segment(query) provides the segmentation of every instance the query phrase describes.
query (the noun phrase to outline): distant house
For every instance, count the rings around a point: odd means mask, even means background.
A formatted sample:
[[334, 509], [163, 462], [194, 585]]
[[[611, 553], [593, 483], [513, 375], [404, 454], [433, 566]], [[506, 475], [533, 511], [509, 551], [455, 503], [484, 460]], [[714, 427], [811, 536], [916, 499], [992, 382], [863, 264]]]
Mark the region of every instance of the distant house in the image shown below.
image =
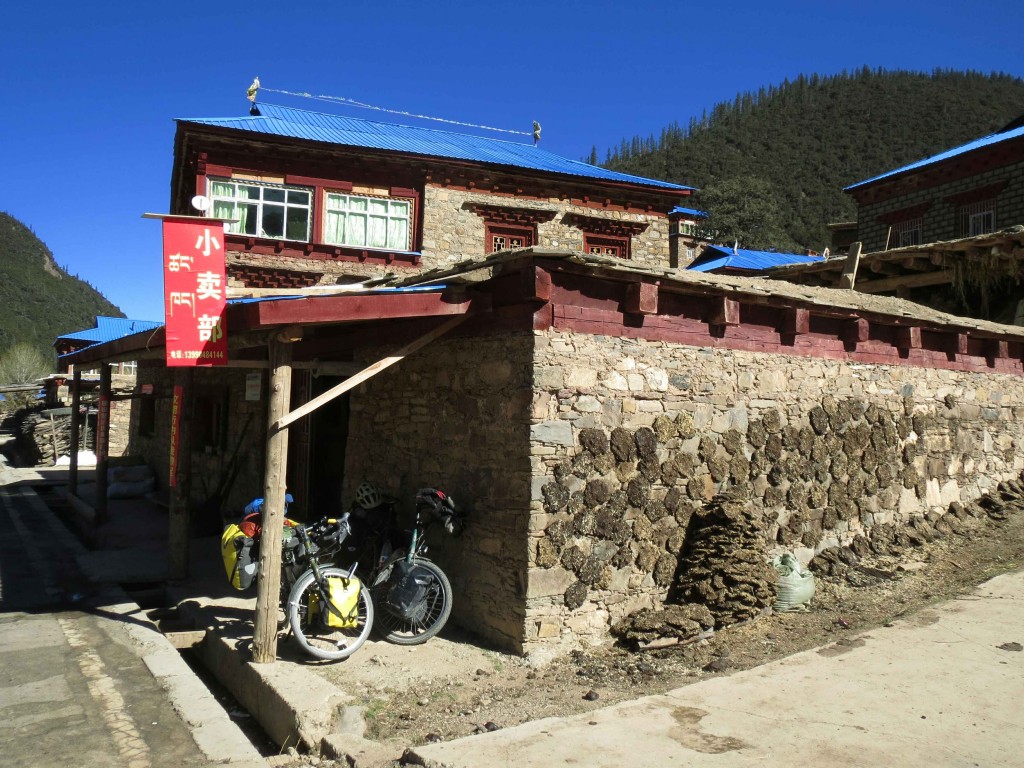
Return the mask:
[[703, 235], [701, 225], [703, 220], [708, 217], [708, 213], [695, 209], [678, 206], [670, 211], [669, 216], [673, 233], [679, 235], [672, 241], [675, 246], [670, 256], [670, 267], [686, 267], [699, 257], [709, 242]]
[[848, 186], [844, 190], [855, 199], [858, 211], [858, 237], [867, 253], [986, 234], [1024, 223], [1024, 124], [1018, 119], [996, 133]]
[[815, 255], [754, 250], [715, 245], [707, 245], [701, 255], [687, 268], [695, 271], [739, 275], [756, 275], [767, 269], [786, 265], [816, 263], [823, 261], [822, 257]]
[[[59, 357], [95, 344], [109, 342], [145, 331], [151, 331], [161, 327], [162, 323], [158, 322], [103, 316], [96, 316], [96, 327], [58, 336], [53, 345]], [[120, 361], [114, 365], [113, 373], [131, 375], [136, 372], [136, 361]]]

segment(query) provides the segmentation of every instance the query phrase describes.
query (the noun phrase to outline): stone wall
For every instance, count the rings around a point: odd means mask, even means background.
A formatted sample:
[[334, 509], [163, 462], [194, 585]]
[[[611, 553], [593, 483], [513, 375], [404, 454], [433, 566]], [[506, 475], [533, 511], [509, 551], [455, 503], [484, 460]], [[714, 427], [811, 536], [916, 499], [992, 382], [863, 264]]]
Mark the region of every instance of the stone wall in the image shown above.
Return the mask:
[[661, 604], [675, 572], [691, 514], [719, 491], [733, 486], [770, 516], [769, 536], [775, 548], [793, 550], [804, 563], [816, 552], [884, 524], [900, 524], [956, 501], [970, 501], [1024, 468], [1024, 379], [1015, 376], [959, 372], [908, 366], [884, 366], [550, 331], [537, 334], [531, 458], [533, 477], [525, 650], [572, 645], [582, 639], [605, 640], [611, 623], [637, 609]]
[[648, 266], [667, 267], [669, 255], [668, 220], [666, 216], [644, 215], [619, 211], [606, 211], [572, 204], [558, 197], [545, 200], [519, 199], [509, 196], [470, 192], [428, 184], [425, 188], [422, 257], [425, 268], [444, 268], [468, 258], [481, 256], [485, 242], [485, 220], [471, 209], [473, 203], [557, 212], [552, 220], [537, 224], [537, 246], [583, 251], [583, 230], [566, 220], [567, 214], [577, 214], [589, 217], [648, 223], [647, 229], [631, 239], [631, 261]]
[[[410, 514], [414, 493], [419, 487], [435, 486], [449, 493], [460, 509], [469, 512], [464, 535], [454, 540], [438, 528], [431, 531], [429, 556], [442, 566], [454, 586], [453, 620], [502, 647], [521, 651], [530, 516], [529, 409], [531, 386], [532, 333], [503, 333], [476, 339], [443, 338], [358, 387], [350, 396], [349, 438], [346, 451], [345, 498], [351, 500], [356, 485], [366, 479], [400, 500], [402, 513]], [[370, 363], [388, 354], [391, 349], [362, 349], [361, 362]]]
[[946, 202], [944, 198], [1004, 181], [1006, 185], [998, 194], [995, 221], [997, 230], [1024, 223], [1024, 161], [938, 186], [887, 199], [882, 202], [858, 206], [858, 238], [862, 241], [865, 253], [885, 250], [889, 224], [878, 221], [878, 217], [890, 212], [930, 202], [930, 206], [923, 214], [923, 242], [930, 242], [955, 239], [965, 236], [959, 230], [958, 206]]

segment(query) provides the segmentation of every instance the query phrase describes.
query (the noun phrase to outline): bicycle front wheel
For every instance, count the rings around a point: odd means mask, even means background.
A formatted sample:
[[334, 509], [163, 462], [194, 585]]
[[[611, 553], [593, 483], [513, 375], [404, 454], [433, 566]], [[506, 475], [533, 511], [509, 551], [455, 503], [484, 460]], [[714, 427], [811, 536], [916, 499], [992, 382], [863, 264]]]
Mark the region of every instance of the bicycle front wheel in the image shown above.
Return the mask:
[[414, 557], [409, 575], [422, 589], [423, 594], [418, 602], [401, 610], [388, 600], [392, 588], [391, 577], [395, 564], [380, 574], [372, 588], [374, 599], [379, 607], [375, 619], [375, 631], [388, 642], [400, 645], [415, 645], [423, 643], [440, 632], [450, 616], [452, 605], [452, 589], [448, 578], [436, 564], [424, 558]]
[[316, 658], [327, 660], [342, 660], [353, 654], [368, 639], [374, 620], [374, 611], [369, 589], [361, 585], [358, 594], [354, 613], [344, 626], [330, 626], [328, 619], [330, 611], [325, 604], [329, 599], [328, 578], [344, 578], [349, 574], [340, 568], [321, 568], [322, 585], [318, 583], [313, 570], [308, 570], [299, 577], [290, 591], [287, 602], [287, 615], [292, 632], [302, 648]]

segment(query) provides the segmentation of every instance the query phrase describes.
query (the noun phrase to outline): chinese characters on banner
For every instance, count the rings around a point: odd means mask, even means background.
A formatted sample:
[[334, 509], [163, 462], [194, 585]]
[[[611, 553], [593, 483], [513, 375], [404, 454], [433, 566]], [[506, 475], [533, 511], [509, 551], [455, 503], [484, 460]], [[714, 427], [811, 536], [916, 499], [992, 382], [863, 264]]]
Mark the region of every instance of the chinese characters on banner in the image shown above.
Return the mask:
[[173, 389], [169, 459], [169, 487], [177, 487], [177, 482], [179, 455], [181, 412], [183, 396], [183, 386], [175, 385]]
[[227, 365], [227, 342], [224, 323], [226, 300], [226, 287], [223, 225], [218, 221], [204, 222], [193, 220], [168, 218], [163, 221], [164, 296], [165, 305], [166, 366]]

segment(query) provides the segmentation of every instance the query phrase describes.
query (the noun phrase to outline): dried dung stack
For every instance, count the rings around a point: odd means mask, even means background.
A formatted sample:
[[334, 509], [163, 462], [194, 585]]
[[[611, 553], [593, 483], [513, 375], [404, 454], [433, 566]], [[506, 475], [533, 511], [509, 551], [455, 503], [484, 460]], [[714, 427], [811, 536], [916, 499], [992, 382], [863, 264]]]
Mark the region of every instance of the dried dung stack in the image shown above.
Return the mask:
[[707, 636], [714, 625], [714, 618], [706, 606], [690, 604], [688, 605], [672, 605], [659, 609], [645, 609], [626, 617], [610, 629], [613, 635], [628, 643], [641, 648], [665, 646]]
[[680, 561], [679, 576], [673, 592], [678, 602], [703, 604], [709, 609], [718, 628], [755, 617], [774, 603], [777, 586], [777, 575], [767, 556], [766, 533], [762, 515], [739, 496], [721, 495], [715, 497], [703, 510], [694, 514], [686, 538], [687, 544]]

